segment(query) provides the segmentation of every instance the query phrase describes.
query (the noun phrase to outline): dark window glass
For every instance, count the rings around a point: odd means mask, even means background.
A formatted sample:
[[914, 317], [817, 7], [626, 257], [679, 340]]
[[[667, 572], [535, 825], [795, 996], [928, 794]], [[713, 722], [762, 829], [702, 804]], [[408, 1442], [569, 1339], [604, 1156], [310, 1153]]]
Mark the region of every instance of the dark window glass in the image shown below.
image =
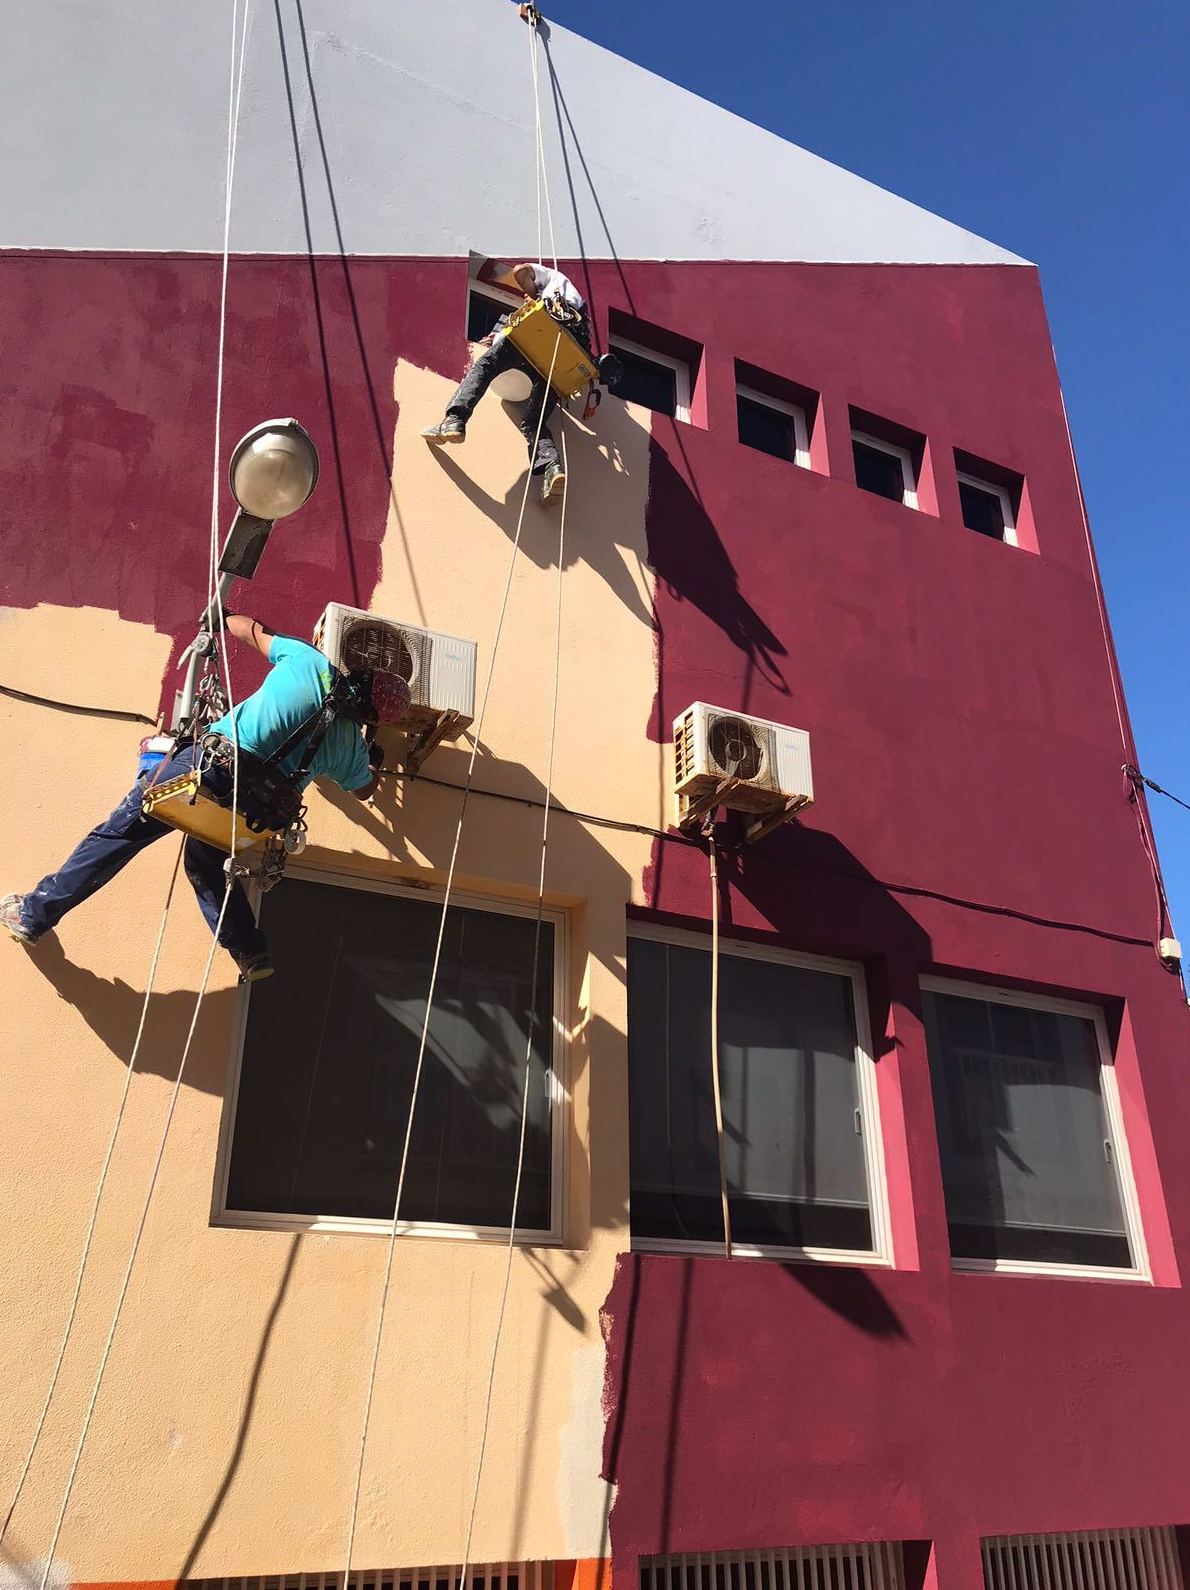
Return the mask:
[[794, 418], [789, 414], [741, 395], [737, 395], [737, 409], [739, 440], [746, 445], [776, 457], [796, 462], [796, 434]]
[[[723, 955], [720, 964], [720, 1057], [729, 1199], [734, 1240], [761, 1245], [871, 1250], [872, 1238], [863, 1142], [856, 1130], [855, 1022], [850, 978], [741, 956]], [[631, 937], [628, 948], [631, 1222], [634, 1237], [722, 1241], [717, 1144], [709, 1046], [710, 956], [701, 949]]]
[[479, 342], [493, 330], [498, 320], [504, 315], [512, 312], [513, 306], [502, 302], [482, 293], [471, 291], [468, 300], [468, 313], [467, 336], [470, 342]]
[[1000, 540], [1004, 539], [1005, 523], [1002, 500], [998, 494], [963, 481], [958, 482], [964, 524], [969, 528], [984, 535]]
[[1023, 1260], [1128, 1268], [1132, 1263], [1101, 1088], [1101, 1065], [1094, 1024], [1084, 1017], [926, 991], [923, 1002], [952, 1252], [962, 1258]]
[[853, 438], [853, 453], [857, 485], [865, 490], [897, 502], [903, 502], [905, 487], [903, 463], [898, 457]]
[[633, 402], [670, 416], [675, 416], [677, 404], [677, 378], [674, 369], [612, 343], [612, 349], [622, 366], [622, 374], [614, 389], [616, 395], [625, 401]]
[[[440, 916], [437, 902], [288, 879], [263, 898], [262, 916], [278, 972], [251, 989], [226, 1199], [231, 1210], [390, 1219]], [[452, 905], [447, 920], [402, 1201], [401, 1218], [507, 1227], [511, 1214], [532, 991], [533, 919]], [[525, 1156], [517, 1226], [530, 1232], [550, 1229], [550, 1052], [553, 1010], [554, 926], [541, 923]]]

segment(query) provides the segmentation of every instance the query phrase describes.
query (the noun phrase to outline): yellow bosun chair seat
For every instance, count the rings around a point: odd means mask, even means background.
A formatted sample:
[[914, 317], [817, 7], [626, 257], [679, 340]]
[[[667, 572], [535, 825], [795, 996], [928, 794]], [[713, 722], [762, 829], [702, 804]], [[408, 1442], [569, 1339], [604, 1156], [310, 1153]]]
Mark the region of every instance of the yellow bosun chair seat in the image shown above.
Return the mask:
[[529, 365], [549, 382], [561, 397], [568, 400], [579, 394], [588, 383], [597, 379], [598, 373], [594, 360], [565, 326], [551, 315], [541, 300], [516, 311], [509, 319], [505, 334]]
[[[143, 802], [144, 815], [158, 820], [225, 853], [231, 853], [233, 811], [202, 792], [202, 774], [193, 770], [176, 778], [151, 787], [146, 792]], [[237, 854], [263, 842], [269, 834], [252, 831], [241, 813], [234, 813], [235, 849]]]

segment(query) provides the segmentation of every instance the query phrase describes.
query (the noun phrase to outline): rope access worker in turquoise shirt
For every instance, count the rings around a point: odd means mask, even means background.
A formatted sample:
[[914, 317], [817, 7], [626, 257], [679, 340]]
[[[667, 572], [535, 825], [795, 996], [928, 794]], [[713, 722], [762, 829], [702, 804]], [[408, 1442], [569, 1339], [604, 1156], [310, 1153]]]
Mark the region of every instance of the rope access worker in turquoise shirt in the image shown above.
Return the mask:
[[[225, 613], [225, 631], [265, 655], [272, 668], [260, 688], [195, 739], [179, 745], [155, 774], [154, 783], [181, 776], [198, 763], [203, 769], [203, 786], [216, 800], [231, 802], [234, 755], [232, 716], [240, 752], [264, 761], [297, 736], [295, 748], [277, 761], [277, 770], [300, 790], [311, 778], [324, 777], [364, 801], [370, 798], [380, 781], [382, 756], [379, 746], [370, 746], [362, 723], [395, 724], [405, 719], [411, 705], [408, 685], [397, 675], [381, 671], [347, 675], [359, 713], [335, 713], [312, 757], [303, 758], [302, 728], [315, 722], [341, 678], [327, 658], [310, 644], [275, 633], [257, 620]], [[26, 894], [10, 894], [0, 902], [0, 923], [19, 941], [32, 946], [68, 912], [108, 883], [136, 854], [173, 829], [141, 810], [148, 777], [143, 774], [119, 806], [85, 837], [59, 869]], [[190, 836], [185, 842], [184, 865], [205, 919], [238, 965], [241, 981], [258, 981], [274, 971], [262, 934], [240, 882], [235, 880], [224, 908], [226, 852]], [[240, 779], [243, 787], [246, 757], [241, 757]]]

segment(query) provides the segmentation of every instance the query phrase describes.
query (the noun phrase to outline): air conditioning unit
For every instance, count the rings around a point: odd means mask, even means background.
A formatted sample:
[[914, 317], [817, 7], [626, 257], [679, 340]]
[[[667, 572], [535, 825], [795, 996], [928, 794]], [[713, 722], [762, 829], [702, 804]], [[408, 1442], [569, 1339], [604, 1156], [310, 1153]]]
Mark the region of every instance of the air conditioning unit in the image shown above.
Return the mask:
[[475, 708], [476, 642], [388, 619], [337, 603], [329, 603], [315, 628], [313, 642], [340, 670], [381, 669], [398, 674], [409, 684], [412, 700], [409, 727], [412, 734], [444, 725], [453, 734], [467, 727], [473, 720]]
[[[696, 701], [674, 721], [675, 785], [680, 822], [687, 820], [699, 806], [722, 805], [767, 817], [780, 816], [783, 820], [813, 802], [809, 734], [805, 731]], [[739, 781], [714, 802], [710, 799], [728, 779]]]

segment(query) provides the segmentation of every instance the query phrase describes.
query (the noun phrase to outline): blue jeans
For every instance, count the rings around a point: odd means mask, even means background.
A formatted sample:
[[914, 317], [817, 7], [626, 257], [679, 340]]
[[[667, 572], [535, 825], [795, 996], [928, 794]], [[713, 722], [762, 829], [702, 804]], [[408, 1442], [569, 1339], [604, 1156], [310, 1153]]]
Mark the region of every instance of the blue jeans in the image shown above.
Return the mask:
[[[53, 928], [65, 914], [102, 888], [139, 852], [174, 830], [162, 822], [142, 816], [142, 801], [149, 778], [141, 777], [113, 812], [86, 836], [57, 871], [45, 878], [21, 901], [22, 924], [36, 937]], [[205, 920], [214, 932], [226, 891], [225, 852], [193, 838], [186, 838], [183, 864]], [[234, 955], [263, 952], [266, 944], [238, 879], [231, 890], [219, 935], [219, 943]], [[195, 745], [185, 745], [162, 765], [156, 779], [161, 783], [189, 771], [198, 753]], [[216, 767], [203, 771], [204, 786], [217, 798], [230, 793], [231, 775], [225, 769]]]

